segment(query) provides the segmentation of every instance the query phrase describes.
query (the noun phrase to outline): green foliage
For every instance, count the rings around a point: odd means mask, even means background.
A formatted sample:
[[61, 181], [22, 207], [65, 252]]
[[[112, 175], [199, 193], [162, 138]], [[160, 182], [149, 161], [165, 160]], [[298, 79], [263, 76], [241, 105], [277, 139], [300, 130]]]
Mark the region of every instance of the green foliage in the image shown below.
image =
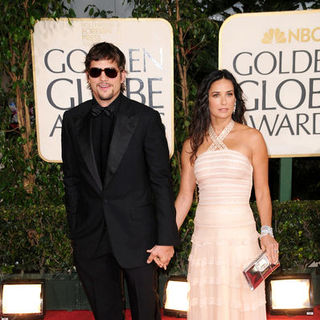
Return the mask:
[[307, 0], [303, 1], [281, 0], [282, 1], [274, 0], [259, 0], [261, 1], [253, 0], [244, 0], [240, 1], [230, 0], [222, 0], [212, 1], [208, 0], [206, 2], [208, 6], [208, 11], [211, 11], [213, 13], [219, 13], [226, 17], [233, 13], [252, 12], [262, 12], [283, 11], [303, 9], [303, 10], [310, 9], [316, 9], [320, 7], [320, 0], [311, 1]]
[[[62, 204], [64, 192], [63, 187], [61, 165], [56, 163], [49, 163], [45, 162], [39, 158], [35, 142], [34, 144], [30, 159], [26, 161], [21, 155], [24, 142], [19, 133], [15, 131], [10, 132], [0, 131], [0, 138], [0, 203], [10, 204], [11, 203], [23, 205], [38, 204]], [[34, 188], [31, 194], [25, 191], [23, 183], [24, 175], [29, 172], [34, 174], [36, 178]], [[32, 139], [35, 141], [34, 130]]]
[[89, 4], [91, 5], [86, 6], [84, 12], [88, 12], [89, 16], [92, 18], [98, 18], [96, 17], [106, 18], [112, 14], [114, 12], [109, 10], [108, 11], [102, 10], [101, 10], [95, 5]]
[[64, 206], [44, 205], [35, 205], [25, 206], [14, 205], [10, 206], [0, 206], [0, 273], [49, 272], [58, 272], [62, 271], [67, 272], [72, 268], [72, 259], [70, 242], [67, 238], [66, 219]]
[[[0, 80], [3, 85], [0, 92], [0, 195], [0, 202], [25, 204], [29, 203], [56, 202], [59, 197], [61, 204], [62, 190], [60, 165], [44, 163], [39, 157], [36, 146], [36, 133], [33, 114], [34, 110], [32, 73], [31, 54], [31, 33], [36, 22], [40, 19], [46, 17], [56, 19], [60, 17], [75, 17], [74, 10], [66, 8], [65, 3], [70, 3], [71, 0], [63, 1], [64, 0], [54, 1], [50, 0], [34, 1], [2, 0], [0, 4], [1, 15], [0, 20], [1, 25], [0, 34], [1, 49], [0, 54], [0, 66], [1, 70]], [[15, 126], [12, 126], [12, 113], [9, 108], [9, 102], [15, 102], [19, 121], [15, 120]], [[32, 185], [30, 189], [26, 191], [26, 183], [29, 179]]]
[[280, 244], [280, 259], [283, 269], [298, 271], [304, 271], [310, 263], [314, 261], [320, 261], [320, 234], [319, 230], [320, 224], [320, 201], [291, 201], [289, 202], [273, 202], [274, 218], [273, 217], [274, 227], [276, 237]]

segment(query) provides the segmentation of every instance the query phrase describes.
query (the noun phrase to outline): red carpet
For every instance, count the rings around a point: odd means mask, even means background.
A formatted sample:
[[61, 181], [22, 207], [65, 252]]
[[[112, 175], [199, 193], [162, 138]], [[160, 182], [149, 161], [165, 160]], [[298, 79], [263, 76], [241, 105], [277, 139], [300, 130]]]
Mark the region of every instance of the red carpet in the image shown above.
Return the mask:
[[[86, 310], [81, 311], [77, 310], [78, 311], [71, 311], [73, 312], [67, 311], [47, 311], [44, 320], [94, 320], [94, 318], [91, 312]], [[126, 320], [131, 320], [131, 315], [130, 310], [126, 310]], [[163, 315], [162, 320], [171, 320], [176, 319], [178, 318], [164, 316]], [[184, 318], [179, 318], [179, 320], [184, 320]]]
[[[94, 320], [91, 312], [86, 310], [81, 311], [77, 310], [72, 312], [66, 311], [47, 311], [45, 318], [45, 320]], [[314, 307], [314, 316], [290, 316], [292, 317], [284, 316], [272, 316], [268, 315], [267, 319], [270, 320], [320, 320], [320, 306]], [[126, 320], [131, 320], [130, 310], [126, 310]], [[161, 320], [169, 320], [178, 319], [178, 318], [163, 316]], [[179, 320], [184, 320], [184, 318], [179, 318]]]

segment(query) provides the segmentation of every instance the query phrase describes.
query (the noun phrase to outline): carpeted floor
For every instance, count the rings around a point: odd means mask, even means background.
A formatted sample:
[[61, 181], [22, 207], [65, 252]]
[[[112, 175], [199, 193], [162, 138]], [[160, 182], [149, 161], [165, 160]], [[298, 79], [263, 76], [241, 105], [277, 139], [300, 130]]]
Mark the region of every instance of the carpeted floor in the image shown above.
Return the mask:
[[[50, 310], [46, 312], [45, 320], [94, 320], [91, 312], [86, 310], [80, 311], [79, 310], [75, 311], [50, 311]], [[314, 316], [273, 316], [268, 315], [267, 319], [270, 320], [320, 320], [320, 306], [314, 308]], [[131, 320], [130, 310], [126, 310], [126, 320]], [[161, 320], [172, 320], [178, 318], [163, 316]], [[179, 320], [185, 320], [185, 318], [179, 318]]]
[[[91, 312], [86, 310], [81, 311], [77, 310], [78, 311], [48, 311], [47, 310], [46, 315], [44, 320], [94, 320], [94, 318]], [[126, 310], [126, 320], [131, 320], [131, 315], [130, 310]], [[178, 318], [164, 316], [163, 315], [162, 320], [171, 320], [176, 319]], [[180, 318], [178, 319], [182, 320], [185, 318]]]

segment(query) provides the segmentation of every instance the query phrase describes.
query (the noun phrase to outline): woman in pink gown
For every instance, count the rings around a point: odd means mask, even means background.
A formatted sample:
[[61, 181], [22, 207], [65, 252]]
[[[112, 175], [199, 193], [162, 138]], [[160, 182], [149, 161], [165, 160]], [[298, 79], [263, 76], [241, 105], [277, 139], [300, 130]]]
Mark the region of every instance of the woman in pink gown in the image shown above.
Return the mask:
[[[231, 73], [226, 70], [219, 70], [213, 72], [203, 80], [199, 88], [197, 101], [190, 130], [190, 137], [185, 141], [182, 152], [182, 168], [180, 190], [176, 200], [177, 224], [180, 228], [191, 206], [196, 185], [199, 191], [199, 199], [194, 222], [194, 233], [192, 237], [192, 247], [189, 261], [188, 280], [190, 285], [188, 320], [266, 320], [264, 283], [251, 292], [241, 271], [265, 249], [269, 258], [274, 264], [278, 259], [278, 244], [273, 237], [271, 225], [272, 208], [268, 183], [268, 158], [266, 145], [260, 132], [245, 125], [244, 116], [245, 107], [241, 88]], [[262, 228], [260, 238], [261, 250], [258, 243], [258, 234], [249, 202], [253, 180], [255, 192]]]

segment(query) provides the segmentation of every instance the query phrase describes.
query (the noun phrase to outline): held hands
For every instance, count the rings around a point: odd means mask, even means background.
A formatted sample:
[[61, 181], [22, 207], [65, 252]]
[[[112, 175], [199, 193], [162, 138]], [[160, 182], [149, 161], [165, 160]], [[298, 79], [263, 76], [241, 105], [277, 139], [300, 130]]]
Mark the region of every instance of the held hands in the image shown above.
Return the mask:
[[151, 249], [150, 249], [146, 251], [151, 254], [149, 256], [146, 263], [150, 264], [153, 260], [160, 268], [164, 268], [166, 271], [167, 266], [169, 263], [171, 259], [174, 254], [174, 247], [172, 246], [166, 246], [156, 245]]
[[261, 247], [263, 251], [265, 250], [268, 257], [268, 258], [272, 264], [276, 264], [278, 262], [279, 258], [279, 245], [277, 242], [271, 235], [267, 234], [260, 237], [260, 239]]

